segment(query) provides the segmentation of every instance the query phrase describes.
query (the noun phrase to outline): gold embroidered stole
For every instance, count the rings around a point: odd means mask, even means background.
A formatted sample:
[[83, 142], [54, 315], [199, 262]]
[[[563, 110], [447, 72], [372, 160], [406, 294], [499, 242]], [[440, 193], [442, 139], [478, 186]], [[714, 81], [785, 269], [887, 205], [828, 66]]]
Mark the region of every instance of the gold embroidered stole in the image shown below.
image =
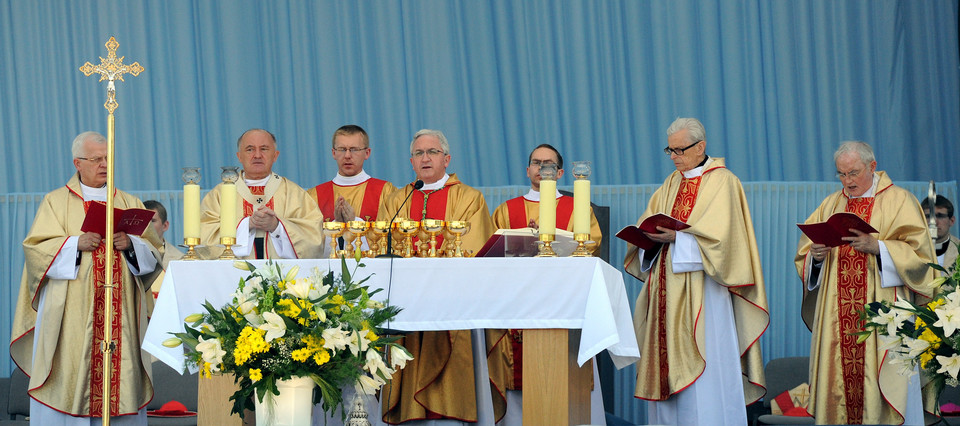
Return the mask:
[[[848, 243], [839, 247], [838, 266], [838, 312], [837, 331], [839, 336], [842, 364], [842, 373], [847, 414], [847, 421], [853, 424], [862, 423], [864, 404], [864, 378], [865, 344], [857, 342], [857, 336], [851, 334], [863, 328], [856, 309], [863, 307], [866, 300], [868, 254], [854, 250]], [[855, 214], [869, 223], [875, 198], [854, 198], [847, 201], [846, 211]]]
[[[104, 357], [101, 349], [104, 342], [104, 327], [106, 320], [105, 284], [106, 280], [106, 244], [100, 244], [92, 254], [94, 290], [93, 301], [93, 328], [91, 350], [91, 365], [89, 381], [90, 391], [90, 410], [89, 415], [93, 417], [103, 417], [104, 406], [103, 383], [106, 378], [104, 372]], [[113, 417], [119, 415], [119, 402], [121, 363], [122, 313], [123, 281], [120, 251], [114, 250], [114, 259], [112, 275], [112, 281], [114, 286], [111, 302], [113, 309], [111, 333], [116, 344], [111, 353], [111, 371], [107, 373], [111, 381], [110, 386], [110, 412]], [[91, 201], [84, 201], [84, 210], [89, 208]], [[113, 236], [104, 236], [105, 239]]]
[[[667, 287], [666, 283], [667, 267], [667, 256], [669, 245], [662, 247], [657, 266], [659, 270], [657, 288], [657, 340], [659, 368], [660, 400], [666, 400], [671, 394], [669, 376], [669, 361], [666, 320], [667, 316]], [[690, 179], [682, 178], [671, 213], [671, 217], [686, 222], [693, 210], [702, 176]]]

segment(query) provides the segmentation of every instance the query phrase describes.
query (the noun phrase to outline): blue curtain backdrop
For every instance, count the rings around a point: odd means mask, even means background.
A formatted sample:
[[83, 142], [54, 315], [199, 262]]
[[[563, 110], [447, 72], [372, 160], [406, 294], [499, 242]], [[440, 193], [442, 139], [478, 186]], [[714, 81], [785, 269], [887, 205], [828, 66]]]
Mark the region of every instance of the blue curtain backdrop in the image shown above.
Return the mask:
[[[408, 149], [411, 135], [420, 128], [442, 129], [449, 137], [453, 156], [450, 169], [471, 185], [483, 188], [491, 207], [524, 190], [526, 157], [532, 147], [545, 142], [556, 145], [568, 160], [593, 160], [596, 203], [610, 206], [612, 230], [634, 222], [653, 190], [674, 167], [661, 151], [666, 142], [664, 130], [677, 116], [699, 117], [707, 128], [708, 154], [727, 158], [728, 167], [744, 181], [757, 230], [772, 313], [771, 327], [761, 341], [765, 358], [807, 354], [810, 335], [799, 321], [797, 280], [790, 260], [798, 235], [794, 223], [802, 221], [822, 197], [837, 188], [831, 154], [841, 140], [862, 139], [875, 146], [880, 168], [918, 194], [927, 180], [937, 180], [955, 202], [960, 157], [960, 63], [957, 0], [901, 1], [546, 1], [190, 1], [0, 0], [0, 130], [4, 159], [0, 174], [0, 310], [0, 360], [9, 358], [7, 344], [22, 263], [21, 243], [42, 194], [63, 184], [72, 172], [69, 144], [83, 130], [106, 132], [105, 85], [77, 70], [85, 62], [99, 63], [108, 37], [116, 36], [126, 63], [139, 62], [147, 71], [118, 84], [117, 137], [118, 187], [166, 203], [175, 222], [167, 238], [180, 241], [180, 167], [201, 166], [204, 189], [217, 183], [220, 165], [236, 165], [235, 140], [246, 128], [263, 127], [277, 134], [281, 156], [274, 169], [306, 187], [331, 179], [336, 170], [329, 151], [331, 133], [342, 124], [361, 124], [370, 134], [373, 154], [365, 169], [399, 185], [413, 180]], [[630, 398], [634, 379], [630, 369], [617, 374], [617, 403], [606, 409], [636, 422], [642, 419], [642, 404]], [[628, 291], [634, 299], [641, 284], [628, 276]], [[616, 266], [624, 247], [613, 244], [610, 256]]]

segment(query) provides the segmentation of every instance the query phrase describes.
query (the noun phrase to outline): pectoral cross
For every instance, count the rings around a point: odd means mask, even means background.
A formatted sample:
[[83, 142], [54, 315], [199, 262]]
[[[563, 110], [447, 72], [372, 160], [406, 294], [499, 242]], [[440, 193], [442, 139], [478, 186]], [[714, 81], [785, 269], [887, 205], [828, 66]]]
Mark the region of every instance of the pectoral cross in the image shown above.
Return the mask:
[[108, 98], [104, 105], [111, 115], [118, 106], [115, 96], [115, 80], [124, 81], [123, 74], [129, 73], [136, 77], [145, 69], [137, 62], [127, 65], [123, 64], [124, 56], [117, 58], [116, 51], [119, 45], [113, 36], [104, 44], [108, 51], [108, 55], [106, 59], [100, 57], [101, 62], [98, 66], [87, 62], [78, 69], [87, 76], [96, 73], [100, 74], [100, 81], [108, 80]]

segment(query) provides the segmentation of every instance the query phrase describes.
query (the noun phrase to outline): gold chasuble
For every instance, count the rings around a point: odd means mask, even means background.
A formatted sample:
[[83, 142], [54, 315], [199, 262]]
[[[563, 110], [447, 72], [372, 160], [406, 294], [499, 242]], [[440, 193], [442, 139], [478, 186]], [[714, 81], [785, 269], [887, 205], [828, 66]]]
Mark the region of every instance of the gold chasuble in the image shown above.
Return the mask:
[[[237, 199], [236, 207], [238, 221], [250, 216], [262, 206], [270, 207], [276, 214], [296, 252], [296, 258], [319, 258], [322, 251], [322, 242], [321, 225], [323, 217], [314, 200], [300, 186], [273, 172], [265, 186], [248, 187], [242, 177], [236, 181]], [[200, 222], [201, 244], [206, 246], [203, 252], [203, 258], [214, 259], [219, 257], [223, 250], [220, 245], [220, 192], [223, 184], [219, 184], [203, 198], [201, 205], [202, 214]], [[264, 238], [265, 258], [278, 258], [277, 251], [264, 232], [258, 230], [255, 236]], [[255, 259], [255, 250], [251, 250], [247, 259]]]
[[357, 216], [366, 221], [389, 220], [389, 217], [378, 218], [379, 208], [387, 197], [398, 189], [389, 182], [374, 178], [370, 178], [359, 184], [346, 186], [338, 185], [331, 181], [323, 183], [307, 190], [308, 194], [317, 204], [326, 220], [334, 220], [334, 206], [338, 196], [343, 196], [353, 209]]
[[[469, 329], [456, 331], [412, 332], [405, 335], [403, 344], [414, 357], [401, 371], [397, 372], [381, 391], [381, 400], [383, 421], [392, 425], [412, 420], [445, 418], [471, 422], [478, 421], [471, 338]], [[415, 191], [398, 215], [415, 221], [425, 218], [448, 220], [465, 220], [470, 222], [471, 229], [463, 238], [463, 248], [475, 253], [493, 233], [493, 225], [482, 193], [461, 183], [453, 173], [442, 188], [434, 191], [414, 190], [412, 183], [395, 192], [382, 204], [378, 216], [389, 220], [398, 210], [410, 191]]]
[[701, 253], [703, 270], [683, 273], [673, 273], [671, 245], [661, 246], [657, 259], [648, 272], [642, 272], [637, 246], [629, 245], [624, 270], [646, 283], [636, 301], [634, 322], [641, 353], [638, 369], [635, 397], [652, 401], [664, 401], [691, 385], [705, 369], [705, 326], [702, 320], [705, 274], [727, 289], [731, 297], [738, 342], [745, 404], [753, 403], [764, 395], [763, 365], [758, 340], [770, 322], [760, 261], [748, 205], [740, 181], [726, 169], [722, 158], [712, 158], [698, 178], [685, 179], [680, 171], [673, 172], [653, 195], [638, 222], [660, 212], [688, 223], [691, 227], [683, 231], [695, 238]]
[[[145, 283], [152, 279], [153, 273], [139, 278], [132, 274], [120, 251], [115, 251], [113, 277], [114, 312], [112, 333], [118, 345], [112, 354], [111, 372], [104, 377], [101, 347], [105, 317], [104, 293], [106, 253], [104, 243], [94, 252], [79, 252], [77, 280], [53, 279], [46, 274], [69, 237], [80, 235], [87, 208], [95, 201], [84, 201], [78, 176], [74, 175], [65, 186], [48, 193], [40, 204], [33, 224], [24, 242], [25, 263], [12, 331], [11, 356], [19, 367], [30, 376], [28, 395], [58, 412], [81, 417], [102, 417], [104, 413], [103, 380], [111, 380], [110, 416], [133, 415], [153, 398], [153, 389], [149, 374], [149, 365], [144, 365], [140, 349], [146, 326], [146, 300], [153, 297]], [[115, 194], [115, 208], [145, 208], [140, 200], [118, 189]], [[161, 243], [152, 226], [148, 226], [141, 239], [150, 245], [154, 256], [160, 257], [155, 247]], [[42, 322], [41, 334], [35, 333], [38, 321]]]
[[[812, 332], [810, 375], [811, 396], [808, 411], [815, 416], [818, 424], [902, 424], [906, 410], [908, 377], [898, 374], [899, 367], [890, 364], [885, 351], [879, 349], [875, 334], [859, 345], [852, 333], [863, 329], [857, 311], [863, 309], [864, 304], [883, 300], [893, 302], [898, 298], [921, 301], [932, 293], [925, 285], [934, 279], [935, 270], [926, 265], [936, 260], [919, 201], [907, 191], [894, 185], [885, 172], [878, 171], [874, 197], [849, 198], [842, 189], [828, 196], [808, 218], [805, 223], [825, 222], [834, 213], [850, 212], [858, 215], [880, 232], [874, 237], [883, 242], [893, 260], [894, 265], [879, 265], [877, 256], [859, 252], [846, 245], [834, 248], [820, 266], [819, 275], [812, 275], [813, 258], [809, 251], [812, 243], [806, 236], [801, 235], [795, 262], [804, 290], [802, 309], [803, 319]], [[905, 286], [881, 288], [881, 270], [895, 267]], [[819, 276], [819, 286], [809, 291], [807, 285], [816, 285]]]

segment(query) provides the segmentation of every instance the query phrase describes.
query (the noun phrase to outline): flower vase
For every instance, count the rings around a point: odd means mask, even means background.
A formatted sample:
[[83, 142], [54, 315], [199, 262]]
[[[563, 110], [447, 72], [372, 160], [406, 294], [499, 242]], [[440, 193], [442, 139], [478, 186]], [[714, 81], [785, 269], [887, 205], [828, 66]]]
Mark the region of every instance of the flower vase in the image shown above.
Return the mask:
[[262, 402], [254, 396], [256, 409], [256, 426], [274, 425], [279, 426], [310, 426], [312, 422], [313, 398], [314, 381], [309, 377], [295, 377], [288, 380], [278, 380], [276, 385], [280, 395], [274, 395], [268, 392]]

